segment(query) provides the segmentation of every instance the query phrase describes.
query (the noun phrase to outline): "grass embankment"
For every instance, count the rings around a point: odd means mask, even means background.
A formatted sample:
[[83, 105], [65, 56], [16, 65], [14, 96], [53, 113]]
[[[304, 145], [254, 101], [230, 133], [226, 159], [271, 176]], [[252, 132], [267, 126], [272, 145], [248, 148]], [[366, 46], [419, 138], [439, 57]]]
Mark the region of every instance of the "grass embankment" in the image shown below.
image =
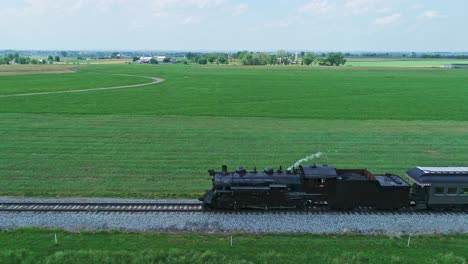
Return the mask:
[[47, 80], [28, 76], [32, 82], [25, 86], [20, 76], [0, 77], [0, 85], [7, 82], [18, 92], [34, 87], [53, 89], [99, 81], [99, 85], [116, 81], [111, 74], [118, 73], [162, 77], [166, 82], [148, 87], [69, 94], [54, 94], [37, 96], [0, 98], [0, 193], [14, 195], [75, 196], [166, 197], [196, 197], [211, 185], [205, 170], [222, 165], [254, 167], [289, 165], [306, 155], [320, 151], [326, 153], [318, 162], [343, 167], [366, 167], [374, 171], [403, 173], [408, 168], [418, 165], [444, 166], [455, 165], [467, 165], [468, 132], [468, 74], [462, 70], [423, 69], [419, 70], [393, 69], [331, 69], [211, 68], [171, 65], [92, 65], [83, 68], [76, 76], [81, 76], [75, 83], [65, 82], [56, 86], [62, 76], [49, 75]]
[[[251, 235], [233, 234], [233, 247], [230, 246], [230, 235], [170, 234], [132, 234], [116, 232], [78, 233], [58, 232], [43, 230], [0, 231], [0, 240], [2, 244], [0, 251], [0, 263], [171, 263], [466, 263], [468, 256], [468, 239], [467, 235], [451, 236], [430, 236], [412, 237], [408, 248], [407, 244], [408, 237], [389, 237], [352, 235], [346, 236], [288, 235]], [[54, 233], [57, 233], [58, 245], [54, 241]]]

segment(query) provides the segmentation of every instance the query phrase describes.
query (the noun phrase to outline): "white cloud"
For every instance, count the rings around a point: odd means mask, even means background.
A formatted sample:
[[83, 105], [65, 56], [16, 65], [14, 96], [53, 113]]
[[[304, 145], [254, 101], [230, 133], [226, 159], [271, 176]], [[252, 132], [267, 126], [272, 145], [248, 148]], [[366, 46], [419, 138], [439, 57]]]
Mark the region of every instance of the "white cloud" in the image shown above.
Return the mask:
[[381, 0], [346, 0], [344, 6], [349, 11], [354, 14], [361, 14], [373, 12], [376, 12], [384, 10], [389, 9], [388, 7], [384, 7], [380, 6], [385, 2]]
[[330, 2], [326, 0], [311, 0], [309, 1], [299, 8], [299, 12], [306, 13], [308, 13], [318, 15], [326, 15], [332, 12], [336, 9], [336, 4]]
[[180, 22], [180, 24], [184, 25], [195, 24], [202, 22], [200, 21], [201, 20], [193, 17], [193, 16], [189, 16], [187, 17]]
[[283, 18], [275, 20], [262, 24], [262, 25], [249, 28], [250, 31], [257, 31], [267, 29], [283, 29], [291, 27], [293, 25], [302, 23], [302, 19], [298, 16], [291, 16], [289, 17]]
[[238, 16], [246, 13], [247, 12], [249, 7], [248, 4], [242, 3], [237, 5], [232, 8], [232, 15], [234, 16]]
[[152, 9], [154, 17], [166, 17], [174, 14], [175, 13], [181, 12], [181, 10], [193, 9], [194, 8], [201, 9], [218, 8], [222, 6], [225, 2], [225, 0], [159, 0], [153, 1], [143, 0], [143, 2], [147, 2], [148, 4], [152, 3]]
[[429, 10], [422, 13], [417, 17], [421, 19], [433, 20], [434, 19], [445, 18], [448, 16], [440, 14], [438, 11], [433, 10]]
[[391, 15], [379, 18], [378, 17], [375, 21], [375, 24], [382, 25], [389, 25], [396, 24], [400, 22], [402, 17], [401, 14], [397, 13]]

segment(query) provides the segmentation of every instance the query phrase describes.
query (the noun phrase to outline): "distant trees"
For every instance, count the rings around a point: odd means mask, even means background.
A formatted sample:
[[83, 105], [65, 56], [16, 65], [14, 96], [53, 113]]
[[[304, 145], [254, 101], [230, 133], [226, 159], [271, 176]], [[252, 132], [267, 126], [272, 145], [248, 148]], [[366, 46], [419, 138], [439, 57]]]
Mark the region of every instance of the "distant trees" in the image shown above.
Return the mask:
[[59, 56], [55, 56], [54, 59], [55, 62], [60, 62], [60, 60], [61, 60]]
[[313, 64], [316, 59], [316, 57], [314, 53], [308, 53], [302, 56], [302, 63], [308, 66], [312, 64]]
[[64, 56], [64, 58], [68, 56], [68, 53], [66, 51], [62, 51], [61, 54], [63, 58]]
[[19, 55], [19, 53], [10, 54], [12, 53], [8, 54], [3, 55], [5, 56], [0, 56], [0, 65], [17, 64], [29, 64], [33, 63], [37, 64], [40, 62], [36, 59], [32, 59], [29, 57], [24, 57]]
[[208, 59], [204, 57], [200, 58], [198, 58], [198, 63], [202, 65], [206, 65], [208, 63]]
[[163, 59], [163, 63], [168, 63], [172, 60], [171, 59], [170, 57], [166, 57]]
[[204, 54], [200, 53], [196, 53], [188, 52], [185, 57], [190, 61], [196, 63], [202, 64], [202, 65], [210, 63], [222, 64], [226, 64], [229, 62], [228, 59], [228, 54], [224, 53], [210, 53]]
[[112, 52], [111, 57], [113, 59], [120, 58], [121, 56], [122, 55], [118, 52]]
[[159, 63], [155, 58], [151, 58], [149, 62], [151, 63], [149, 64], [158, 64]]

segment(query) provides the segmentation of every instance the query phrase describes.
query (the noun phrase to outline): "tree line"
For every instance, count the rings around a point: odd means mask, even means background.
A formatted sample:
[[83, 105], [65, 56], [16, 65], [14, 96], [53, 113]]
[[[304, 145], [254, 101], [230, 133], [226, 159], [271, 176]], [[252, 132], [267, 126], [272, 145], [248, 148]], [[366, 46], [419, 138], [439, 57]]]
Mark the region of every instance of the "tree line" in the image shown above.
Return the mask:
[[346, 61], [344, 54], [340, 52], [324, 54], [307, 53], [303, 52], [296, 54], [290, 53], [284, 50], [280, 50], [275, 53], [254, 52], [246, 51], [239, 51], [233, 54], [221, 53], [209, 53], [205, 54], [201, 53], [194, 53], [190, 52], [186, 54], [186, 59], [192, 62], [202, 64], [214, 63], [219, 64], [227, 64], [230, 62], [237, 62], [243, 65], [288, 65], [292, 64], [328, 66], [337, 66], [344, 65]]
[[0, 65], [19, 64], [52, 64], [55, 62], [60, 62], [61, 60], [59, 56], [53, 56], [49, 55], [47, 59], [37, 59], [18, 55], [20, 54], [18, 53], [11, 53], [7, 54], [3, 55], [5, 56], [0, 56]]

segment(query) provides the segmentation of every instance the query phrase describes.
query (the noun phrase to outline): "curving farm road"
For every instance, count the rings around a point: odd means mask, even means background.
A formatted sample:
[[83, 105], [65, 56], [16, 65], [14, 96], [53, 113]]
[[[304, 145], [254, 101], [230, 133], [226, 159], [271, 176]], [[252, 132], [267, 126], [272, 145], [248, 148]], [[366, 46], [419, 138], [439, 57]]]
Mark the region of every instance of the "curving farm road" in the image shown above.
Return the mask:
[[42, 92], [26, 93], [20, 94], [0, 95], [0, 98], [9, 97], [33, 96], [36, 95], [58, 94], [63, 93], [72, 93], [85, 92], [94, 91], [105, 90], [124, 89], [140, 87], [147, 86], [160, 83], [164, 81], [164, 79], [159, 78], [155, 77], [145, 76], [132, 75], [120, 74], [115, 74], [118, 75], [125, 76], [142, 77], [147, 78], [152, 80], [152, 81], [148, 83], [138, 84], [119, 86], [112, 87], [92, 88], [86, 89], [72, 90], [58, 91]]

